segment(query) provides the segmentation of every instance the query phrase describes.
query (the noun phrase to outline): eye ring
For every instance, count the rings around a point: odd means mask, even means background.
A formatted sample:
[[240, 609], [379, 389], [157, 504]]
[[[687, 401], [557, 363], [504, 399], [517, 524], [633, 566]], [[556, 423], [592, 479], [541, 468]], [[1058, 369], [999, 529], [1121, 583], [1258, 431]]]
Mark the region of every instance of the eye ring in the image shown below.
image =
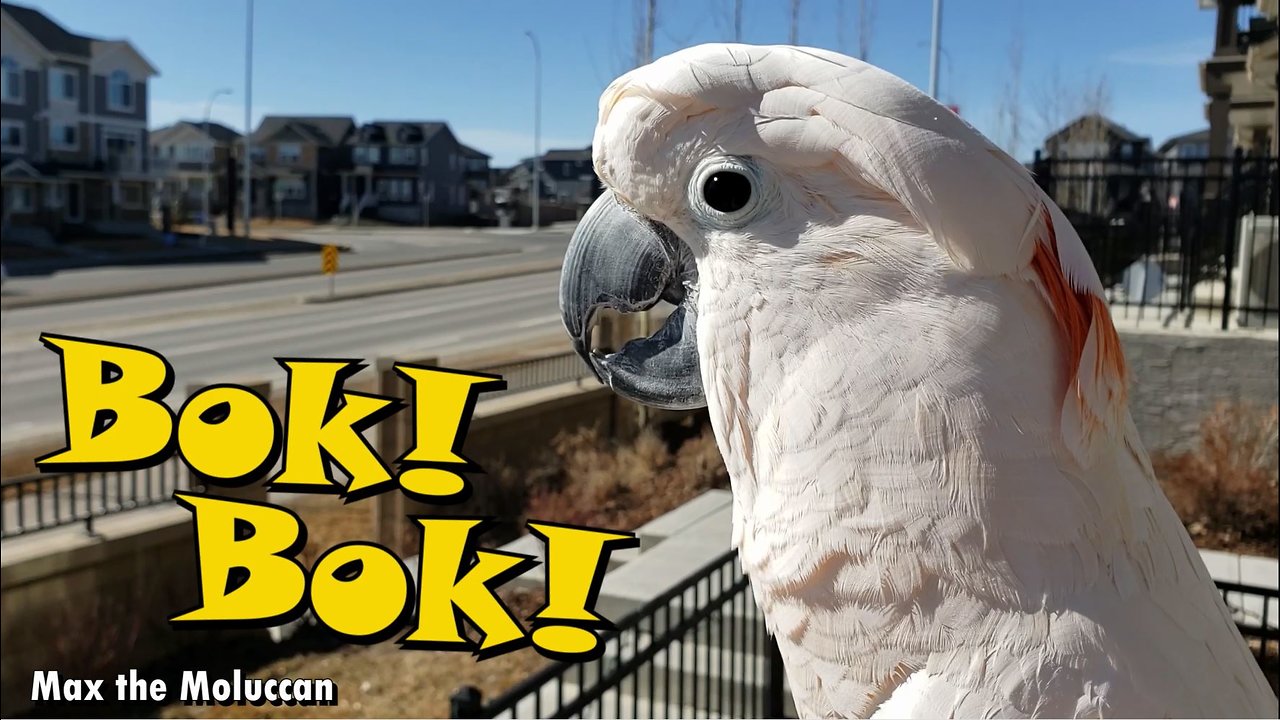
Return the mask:
[[691, 205], [697, 214], [712, 224], [720, 226], [735, 226], [746, 222], [760, 204], [762, 192], [759, 173], [754, 163], [745, 158], [720, 157], [705, 161], [694, 175], [689, 190]]

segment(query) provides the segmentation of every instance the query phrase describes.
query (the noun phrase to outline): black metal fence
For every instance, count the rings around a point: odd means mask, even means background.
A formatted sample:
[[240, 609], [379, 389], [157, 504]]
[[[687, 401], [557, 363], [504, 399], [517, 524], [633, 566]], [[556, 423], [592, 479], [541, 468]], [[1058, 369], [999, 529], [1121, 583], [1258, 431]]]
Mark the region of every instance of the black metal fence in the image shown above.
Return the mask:
[[0, 518], [0, 537], [7, 538], [53, 528], [82, 523], [91, 534], [95, 519], [129, 510], [172, 502], [172, 493], [176, 490], [193, 489], [189, 469], [179, 459], [175, 458], [157, 466], [135, 470], [54, 474], [33, 474], [0, 480], [0, 497], [4, 498]]
[[1169, 324], [1233, 327], [1276, 327], [1280, 318], [1280, 276], [1276, 270], [1280, 261], [1280, 188], [1277, 181], [1277, 157], [1250, 157], [1239, 152], [1228, 158], [1167, 158], [1137, 155], [1100, 158], [1061, 158], [1036, 156], [1031, 168], [1042, 188], [1061, 207], [1079, 233], [1099, 273], [1117, 319], [1148, 320]]
[[604, 635], [605, 653], [599, 660], [579, 664], [553, 663], [502, 695], [486, 701], [474, 687], [460, 688], [451, 697], [451, 716], [457, 718], [560, 718], [783, 717], [783, 667], [775, 646], [768, 636], [734, 551], [729, 551], [617, 623], [616, 630]]
[[[767, 634], [733, 550], [719, 557], [675, 587], [627, 616], [605, 637], [606, 652], [600, 660], [579, 664], [555, 663], [497, 697], [487, 701], [475, 687], [456, 689], [451, 698], [451, 718], [557, 718], [786, 717], [783, 665], [775, 644]], [[1277, 624], [1280, 590], [1218, 581], [1217, 586], [1273, 688], [1280, 682], [1280, 635]]]
[[1232, 611], [1239, 629], [1246, 640], [1275, 691], [1280, 694], [1280, 589], [1261, 587], [1217, 580], [1216, 584], [1225, 602]]

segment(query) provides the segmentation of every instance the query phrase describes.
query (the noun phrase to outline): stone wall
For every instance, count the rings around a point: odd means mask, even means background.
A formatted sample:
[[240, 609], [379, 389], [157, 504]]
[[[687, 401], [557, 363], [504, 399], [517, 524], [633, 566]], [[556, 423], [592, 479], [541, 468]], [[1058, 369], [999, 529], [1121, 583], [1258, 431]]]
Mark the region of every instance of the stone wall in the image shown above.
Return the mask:
[[1262, 406], [1276, 405], [1280, 387], [1277, 372], [1280, 361], [1280, 345], [1275, 334], [1209, 331], [1146, 331], [1122, 329], [1120, 333], [1128, 362], [1131, 380], [1130, 405], [1135, 422], [1149, 451], [1186, 450], [1197, 445], [1200, 421], [1219, 402], [1250, 402]]

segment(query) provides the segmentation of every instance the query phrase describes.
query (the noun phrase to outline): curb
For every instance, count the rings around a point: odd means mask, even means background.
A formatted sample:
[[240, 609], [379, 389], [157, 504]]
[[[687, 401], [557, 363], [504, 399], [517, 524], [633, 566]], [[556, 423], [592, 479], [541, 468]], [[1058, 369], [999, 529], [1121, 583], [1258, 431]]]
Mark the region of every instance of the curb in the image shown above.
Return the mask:
[[[277, 272], [264, 274], [246, 278], [227, 278], [171, 283], [143, 288], [135, 287], [123, 287], [83, 293], [69, 293], [56, 296], [35, 297], [13, 296], [0, 300], [0, 307], [7, 310], [63, 304], [92, 300], [146, 295], [181, 290], [197, 289], [227, 285], [276, 280], [319, 275], [317, 270], [283, 269]], [[471, 252], [426, 259], [377, 262], [350, 268], [351, 271], [373, 270], [459, 260], [465, 260], [521, 253], [518, 248], [497, 248], [492, 250]]]

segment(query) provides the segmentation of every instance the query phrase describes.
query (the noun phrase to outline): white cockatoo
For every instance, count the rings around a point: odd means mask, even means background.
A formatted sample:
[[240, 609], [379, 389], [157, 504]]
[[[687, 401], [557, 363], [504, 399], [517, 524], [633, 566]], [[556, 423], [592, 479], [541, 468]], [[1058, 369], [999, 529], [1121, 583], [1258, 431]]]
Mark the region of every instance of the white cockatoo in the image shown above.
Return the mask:
[[[601, 379], [623, 395], [660, 408], [706, 407], [731, 476], [734, 501], [732, 538], [785, 662], [797, 709], [804, 717], [1272, 717], [1278, 704], [1154, 475], [1126, 406], [1126, 365], [1096, 273], [1077, 233], [1025, 169], [952, 112], [900, 79], [857, 60], [821, 49], [715, 44], [686, 49], [621, 76], [603, 92], [593, 147], [594, 165], [606, 189], [571, 240], [560, 290], [565, 327]], [[645, 310], [662, 298], [677, 306], [658, 332], [607, 355], [591, 350], [591, 330], [597, 309]]]

